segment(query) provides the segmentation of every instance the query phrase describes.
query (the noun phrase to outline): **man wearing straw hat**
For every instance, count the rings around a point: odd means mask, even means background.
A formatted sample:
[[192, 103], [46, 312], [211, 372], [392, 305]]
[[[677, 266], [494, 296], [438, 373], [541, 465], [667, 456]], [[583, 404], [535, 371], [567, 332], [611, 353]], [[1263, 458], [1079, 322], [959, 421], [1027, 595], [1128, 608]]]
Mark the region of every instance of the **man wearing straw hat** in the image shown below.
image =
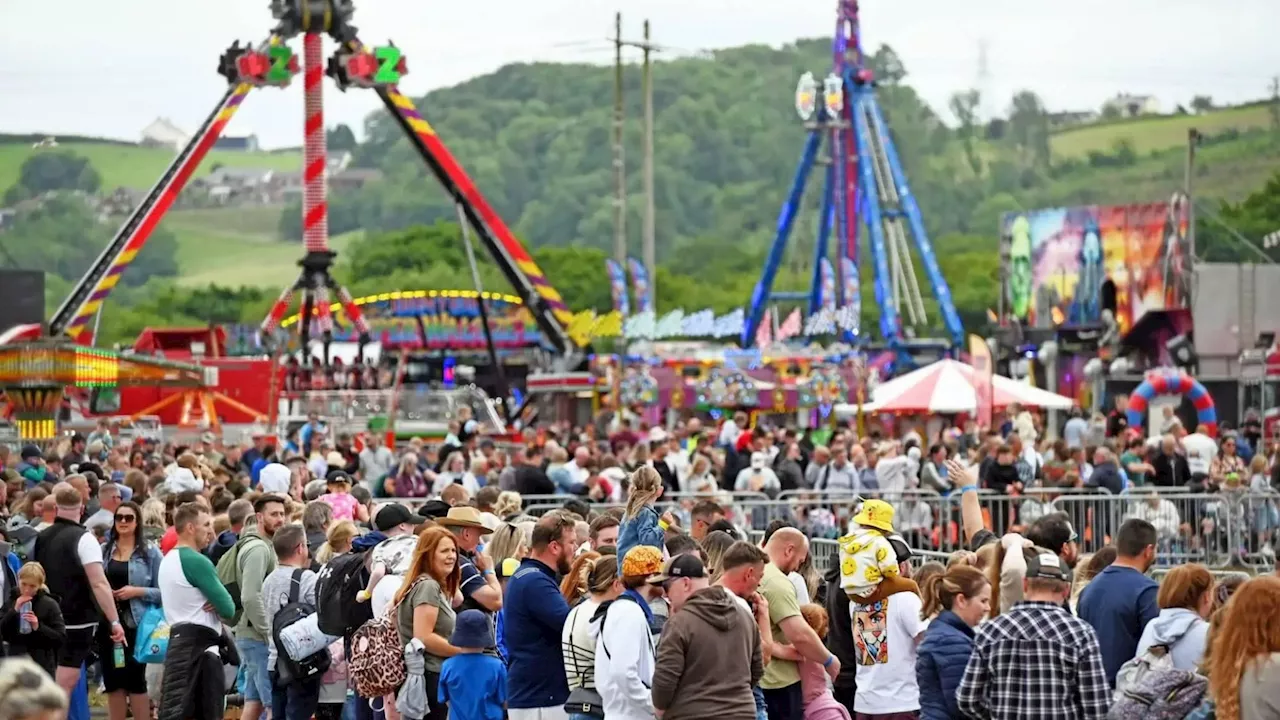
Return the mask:
[[458, 611], [476, 609], [492, 614], [502, 608], [502, 592], [494, 569], [490, 567], [488, 558], [482, 553], [477, 552], [482, 536], [490, 534], [494, 531], [483, 523], [481, 514], [476, 508], [469, 506], [457, 506], [449, 509], [447, 516], [436, 520], [438, 524], [447, 528], [454, 534], [459, 550], [459, 565], [461, 574], [460, 587], [464, 600]]

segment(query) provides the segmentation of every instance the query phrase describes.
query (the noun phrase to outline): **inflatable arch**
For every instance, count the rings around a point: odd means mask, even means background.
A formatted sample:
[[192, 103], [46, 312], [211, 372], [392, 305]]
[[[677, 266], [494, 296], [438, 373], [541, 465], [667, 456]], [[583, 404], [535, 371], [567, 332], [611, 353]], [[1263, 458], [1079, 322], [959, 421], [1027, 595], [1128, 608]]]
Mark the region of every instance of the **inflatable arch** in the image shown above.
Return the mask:
[[1149, 374], [1145, 380], [1130, 394], [1126, 416], [1130, 427], [1145, 426], [1144, 419], [1151, 399], [1160, 395], [1173, 394], [1183, 395], [1192, 402], [1197, 412], [1197, 423], [1206, 426], [1210, 437], [1217, 437], [1217, 428], [1216, 410], [1212, 398], [1202, 384], [1188, 375], [1173, 371], [1162, 371]]

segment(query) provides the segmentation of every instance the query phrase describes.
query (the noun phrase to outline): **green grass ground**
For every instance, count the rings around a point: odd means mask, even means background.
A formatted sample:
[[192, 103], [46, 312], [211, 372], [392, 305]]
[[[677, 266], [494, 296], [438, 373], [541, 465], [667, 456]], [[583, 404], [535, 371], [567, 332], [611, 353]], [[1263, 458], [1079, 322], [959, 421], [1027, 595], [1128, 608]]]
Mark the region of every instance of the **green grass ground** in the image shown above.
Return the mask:
[[[173, 159], [176, 153], [166, 149], [135, 146], [88, 143], [73, 143], [61, 144], [55, 149], [34, 149], [28, 144], [0, 144], [0, 194], [16, 183], [22, 163], [35, 152], [71, 151], [88, 159], [101, 176], [103, 189], [108, 191], [120, 186], [143, 189], [151, 188]], [[215, 164], [247, 168], [259, 168], [286, 171], [298, 170], [301, 166], [301, 154], [294, 152], [268, 153], [264, 152], [252, 153], [229, 151], [210, 151], [195, 176], [207, 175]]]
[[[280, 287], [297, 277], [297, 262], [303, 255], [302, 243], [279, 240], [276, 229], [281, 211], [279, 207], [248, 208], [174, 211], [165, 217], [164, 226], [176, 237], [178, 248], [179, 284], [193, 286], [212, 285]], [[361, 232], [352, 232], [330, 238], [333, 250], [340, 252], [353, 240], [361, 236]]]
[[1118, 140], [1125, 139], [1132, 143], [1135, 151], [1140, 155], [1186, 144], [1188, 129], [1195, 128], [1205, 135], [1213, 135], [1228, 129], [1244, 131], [1269, 127], [1272, 123], [1270, 111], [1266, 106], [1259, 105], [1213, 111], [1200, 115], [1180, 115], [1133, 119], [1070, 129], [1051, 136], [1051, 148], [1055, 157], [1068, 158], [1082, 158], [1091, 151], [1112, 152]]

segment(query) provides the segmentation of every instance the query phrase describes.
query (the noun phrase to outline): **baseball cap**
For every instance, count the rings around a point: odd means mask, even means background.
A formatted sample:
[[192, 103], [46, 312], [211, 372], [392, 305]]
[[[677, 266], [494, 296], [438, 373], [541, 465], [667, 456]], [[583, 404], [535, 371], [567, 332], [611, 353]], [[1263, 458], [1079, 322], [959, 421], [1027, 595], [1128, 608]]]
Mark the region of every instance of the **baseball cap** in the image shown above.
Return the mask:
[[1071, 582], [1071, 571], [1056, 553], [1043, 548], [1035, 547], [1025, 551], [1025, 557], [1027, 565], [1026, 578], [1038, 578]]
[[649, 578], [647, 582], [655, 585], [664, 583], [671, 579], [682, 578], [702, 578], [707, 576], [704, 563], [696, 554], [686, 553], [670, 558], [664, 565], [660, 573]]
[[324, 479], [325, 484], [340, 483], [344, 483], [348, 485], [354, 485], [354, 482], [350, 474], [343, 470], [339, 469], [329, 470]]
[[377, 530], [383, 532], [390, 530], [402, 524], [420, 525], [426, 522], [426, 518], [416, 515], [403, 505], [398, 503], [390, 503], [378, 509], [374, 517], [374, 525]]
[[624, 557], [622, 564], [622, 577], [645, 577], [657, 574], [662, 571], [662, 554], [656, 547], [645, 545], [636, 545], [629, 550]]
[[442, 500], [435, 499], [425, 501], [418, 509], [417, 514], [427, 519], [432, 520], [446, 517], [450, 513], [451, 506]]

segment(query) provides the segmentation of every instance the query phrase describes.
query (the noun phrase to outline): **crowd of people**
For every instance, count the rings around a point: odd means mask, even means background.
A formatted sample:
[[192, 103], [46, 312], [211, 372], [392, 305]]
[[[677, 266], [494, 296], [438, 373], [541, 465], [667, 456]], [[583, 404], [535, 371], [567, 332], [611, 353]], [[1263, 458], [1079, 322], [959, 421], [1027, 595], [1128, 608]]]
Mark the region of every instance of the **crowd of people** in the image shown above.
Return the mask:
[[[1275, 450], [1245, 428], [1208, 445], [1171, 423], [1154, 453], [1123, 424], [1120, 404], [1101, 429], [1077, 414], [1068, 420], [1059, 441], [1043, 443], [1041, 418], [1014, 407], [989, 434], [970, 428], [908, 429], [893, 441], [841, 427], [820, 433], [753, 426], [740, 414], [708, 427], [695, 417], [663, 429], [618, 412], [582, 429], [548, 424], [507, 448], [485, 437], [469, 412], [459, 412], [443, 441], [388, 448], [379, 436], [335, 433], [317, 416], [277, 444], [263, 434], [235, 444], [208, 433], [188, 447], [144, 437], [124, 439], [105, 422], [92, 434], [0, 453], [3, 524], [0, 635], [9, 658], [0, 665], [0, 717], [27, 720], [86, 717], [89, 687], [104, 693], [109, 718], [221, 719], [230, 697], [245, 718], [525, 720], [758, 719], [1215, 717], [1280, 719], [1280, 638], [1270, 621], [1280, 603], [1280, 577], [1218, 576], [1201, 564], [1181, 563], [1158, 582], [1147, 575], [1167, 545], [1165, 522], [1131, 513], [1115, 524], [1046, 507], [1036, 514], [1004, 514], [989, 498], [1075, 484], [1121, 491], [1174, 484], [1209, 493], [1229, 493], [1242, 469], [1260, 464], [1264, 485], [1276, 476]], [[741, 496], [774, 496], [799, 492], [786, 514], [753, 512]], [[947, 494], [953, 504], [919, 513], [908, 497], [920, 489]], [[1217, 516], [1205, 511], [1200, 529], [1177, 528], [1187, 543], [1204, 540]], [[1077, 527], [1095, 535], [1087, 548]]]

